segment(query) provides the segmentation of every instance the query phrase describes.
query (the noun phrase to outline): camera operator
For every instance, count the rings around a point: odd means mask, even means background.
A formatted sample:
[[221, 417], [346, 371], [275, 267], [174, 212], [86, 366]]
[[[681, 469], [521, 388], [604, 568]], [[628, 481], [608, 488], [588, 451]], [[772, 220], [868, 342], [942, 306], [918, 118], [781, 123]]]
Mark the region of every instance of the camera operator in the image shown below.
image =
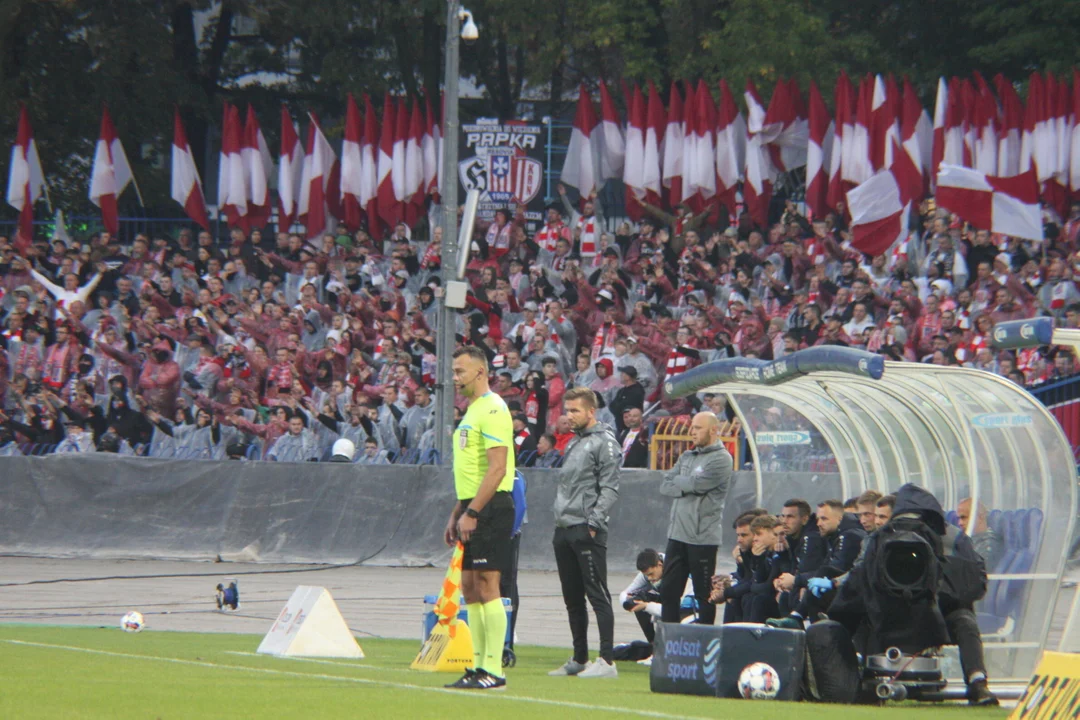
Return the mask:
[[[946, 523], [943, 543], [946, 561], [939, 603], [951, 640], [957, 644], [970, 705], [995, 706], [999, 704], [996, 696], [989, 690], [982, 641], [973, 604], [984, 596], [987, 588], [987, 559], [977, 551], [976, 539], [965, 534], [966, 524], [959, 527]], [[970, 511], [972, 503], [970, 498], [959, 504], [962, 521], [967, 519], [964, 510]], [[935, 498], [931, 494], [929, 498], [936, 505], [928, 511], [944, 515]], [[979, 511], [985, 513], [985, 507], [977, 505]], [[893, 514], [900, 513], [898, 505]], [[985, 516], [982, 524], [985, 529]]]
[[[654, 641], [655, 633], [654, 622], [661, 618], [661, 591], [665, 561], [665, 554], [648, 547], [639, 553], [636, 562], [638, 573], [627, 587], [620, 593], [619, 600], [625, 611], [633, 612], [646, 638], [650, 644]], [[684, 596], [693, 596], [693, 585], [687, 581], [683, 592]]]
[[820, 567], [808, 574], [777, 581], [777, 590], [789, 592], [797, 589], [802, 591], [797, 605], [787, 616], [768, 619], [765, 624], [774, 627], [793, 629], [802, 629], [804, 620], [816, 621], [818, 614], [828, 609], [835, 595], [833, 579], [849, 571], [859, 555], [861, 546], [867, 535], [856, 516], [845, 512], [843, 503], [838, 500], [826, 500], [817, 506], [817, 520], [820, 536], [826, 547], [826, 556]]
[[912, 484], [906, 484], [897, 491], [890, 519], [869, 539], [862, 563], [855, 566], [842, 586], [832, 609], [834, 616], [851, 626], [856, 618], [869, 626], [861, 650], [865, 654], [879, 653], [892, 645], [912, 654], [953, 641], [958, 645], [970, 705], [995, 706], [999, 702], [988, 687], [981, 639], [973, 608], [975, 602], [985, 594], [987, 579], [984, 563], [968, 537], [958, 528], [946, 524], [940, 504], [932, 494]]
[[661, 614], [660, 591], [664, 566], [664, 555], [651, 548], [647, 548], [638, 554], [636, 562], [638, 573], [628, 586], [620, 593], [619, 600], [623, 608], [629, 612], [633, 612], [648, 642], [653, 643], [655, 636], [653, 618], [659, 618]]
[[666, 473], [660, 487], [661, 494], [674, 498], [671, 508], [661, 594], [663, 622], [679, 623], [682, 592], [688, 577], [692, 579], [698, 601], [700, 624], [714, 624], [716, 608], [709, 602], [710, 580], [713, 575], [722, 532], [721, 521], [733, 466], [732, 456], [719, 440], [720, 420], [711, 412], [701, 412], [694, 416], [690, 429], [693, 447], [681, 455], [672, 469]]

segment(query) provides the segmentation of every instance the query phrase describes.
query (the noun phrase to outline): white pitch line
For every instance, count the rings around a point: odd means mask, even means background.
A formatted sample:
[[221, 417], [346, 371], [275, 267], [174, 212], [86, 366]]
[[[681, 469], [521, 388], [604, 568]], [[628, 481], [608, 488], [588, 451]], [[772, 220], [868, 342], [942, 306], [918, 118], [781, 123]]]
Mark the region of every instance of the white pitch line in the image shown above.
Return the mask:
[[[304, 662], [359, 669], [404, 673], [416, 673], [412, 670], [403, 668], [394, 668], [365, 664], [361, 664], [361, 662], [346, 662], [312, 658], [298, 657], [284, 657], [278, 659], [291, 661]], [[237, 651], [223, 651], [227, 654], [246, 657], [274, 657], [267, 655], [261, 655], [257, 653]]]
[[624, 707], [605, 706], [516, 695], [475, 693], [438, 687], [434, 687], [347, 676], [321, 674], [222, 664], [166, 657], [124, 653], [81, 647], [6, 639], [2, 639], [5, 643], [17, 645], [61, 650], [128, 659], [157, 661], [174, 664], [203, 667], [219, 670], [230, 670], [250, 673], [334, 681], [447, 694], [459, 697], [471, 697], [499, 701], [519, 702], [577, 709], [588, 711], [605, 711], [668, 720], [716, 720], [707, 717], [668, 713]]

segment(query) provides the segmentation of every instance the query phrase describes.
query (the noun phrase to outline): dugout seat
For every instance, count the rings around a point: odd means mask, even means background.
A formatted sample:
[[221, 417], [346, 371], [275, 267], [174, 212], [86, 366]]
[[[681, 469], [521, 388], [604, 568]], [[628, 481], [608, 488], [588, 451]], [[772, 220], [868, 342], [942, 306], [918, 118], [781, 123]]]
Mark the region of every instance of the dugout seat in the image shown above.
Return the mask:
[[[988, 568], [988, 573], [1002, 575], [1017, 575], [1031, 572], [1038, 549], [1038, 545], [1043, 519], [1043, 512], [1037, 508], [1010, 511], [992, 511], [988, 517], [988, 526], [1001, 536], [1005, 545], [1003, 556], [994, 568]], [[983, 600], [976, 604], [978, 624], [984, 639], [1004, 639], [1012, 634], [1031, 582], [1024, 579], [991, 579], [988, 583], [987, 592]]]

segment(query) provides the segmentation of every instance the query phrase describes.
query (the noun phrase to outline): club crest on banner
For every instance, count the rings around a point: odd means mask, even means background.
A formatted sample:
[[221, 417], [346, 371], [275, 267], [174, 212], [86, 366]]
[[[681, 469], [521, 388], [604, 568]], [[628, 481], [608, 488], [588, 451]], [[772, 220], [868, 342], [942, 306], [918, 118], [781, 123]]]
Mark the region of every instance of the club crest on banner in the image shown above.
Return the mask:
[[461, 142], [464, 157], [458, 163], [458, 173], [463, 193], [476, 189], [481, 193], [477, 216], [481, 222], [491, 222], [497, 209], [513, 210], [516, 205], [526, 206], [526, 220], [529, 230], [535, 231], [542, 222], [545, 179], [541, 138], [542, 128], [519, 121], [501, 122], [489, 119], [478, 119], [475, 124], [462, 125]]

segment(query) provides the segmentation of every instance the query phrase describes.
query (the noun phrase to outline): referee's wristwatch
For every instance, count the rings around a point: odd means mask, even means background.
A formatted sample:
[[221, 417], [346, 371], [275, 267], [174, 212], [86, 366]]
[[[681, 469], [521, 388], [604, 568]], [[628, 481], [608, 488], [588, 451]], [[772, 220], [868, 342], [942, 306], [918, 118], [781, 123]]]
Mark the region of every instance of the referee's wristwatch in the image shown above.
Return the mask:
[[465, 515], [469, 516], [470, 518], [477, 519], [479, 516], [479, 512], [471, 507], [467, 507], [465, 511]]

